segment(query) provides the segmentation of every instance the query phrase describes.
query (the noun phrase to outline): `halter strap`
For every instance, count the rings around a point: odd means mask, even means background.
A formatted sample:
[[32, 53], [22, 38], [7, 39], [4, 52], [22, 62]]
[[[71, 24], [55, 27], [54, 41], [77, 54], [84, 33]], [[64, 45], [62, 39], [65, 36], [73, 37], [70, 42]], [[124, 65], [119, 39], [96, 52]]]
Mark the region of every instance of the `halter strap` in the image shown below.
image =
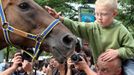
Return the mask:
[[2, 26], [3, 31], [5, 40], [7, 44], [12, 45], [12, 44], [9, 38], [8, 30], [5, 28], [3, 28], [7, 26], [4, 26], [6, 22], [7, 24], [7, 21], [4, 14], [3, 9], [2, 5], [3, 7], [2, 2], [1, 0], [0, 1], [0, 14], [1, 18]]
[[10, 40], [9, 35], [8, 31], [9, 33], [9, 31], [16, 34], [26, 38], [28, 38], [36, 41], [35, 48], [35, 53], [33, 57], [33, 62], [36, 58], [36, 57], [38, 54], [40, 46], [44, 40], [45, 38], [56, 25], [60, 22], [59, 19], [55, 19], [41, 34], [37, 35], [29, 33], [26, 32], [15, 28], [10, 25], [7, 21], [5, 17], [5, 16], [2, 5], [2, 0], [0, 0], [0, 18], [2, 22], [2, 27], [4, 35], [5, 41], [6, 39], [6, 43], [10, 45], [13, 45]]
[[33, 60], [35, 60], [37, 55], [38, 55], [39, 49], [39, 48], [41, 44], [44, 40], [45, 38], [56, 25], [60, 22], [59, 19], [57, 19], [53, 21], [42, 33], [38, 36], [35, 47], [35, 54], [33, 58]]

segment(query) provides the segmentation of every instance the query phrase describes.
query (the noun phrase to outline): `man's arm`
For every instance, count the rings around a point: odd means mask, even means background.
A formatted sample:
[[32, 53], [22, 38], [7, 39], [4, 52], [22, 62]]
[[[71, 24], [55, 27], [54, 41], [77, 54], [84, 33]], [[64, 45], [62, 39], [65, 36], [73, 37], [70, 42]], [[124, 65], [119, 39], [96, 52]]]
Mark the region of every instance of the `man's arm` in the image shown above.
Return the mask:
[[87, 65], [85, 69], [84, 70], [87, 75], [97, 75], [95, 72], [90, 69], [88, 65]]
[[20, 63], [22, 63], [22, 56], [21, 58], [20, 53], [17, 53], [14, 55], [13, 62], [12, 66], [7, 69], [4, 71], [0, 73], [0, 75], [10, 75], [18, 68]]
[[119, 51], [119, 56], [123, 59], [129, 59], [133, 57], [134, 57], [134, 39], [129, 31], [123, 26], [120, 32], [121, 32], [120, 35], [121, 33], [120, 38], [121, 40], [119, 41], [123, 43], [120, 44], [123, 46], [118, 49]]
[[0, 75], [10, 75], [17, 69], [15, 67], [11, 67], [9, 68], [4, 71], [0, 73]]
[[13, 59], [13, 63], [12, 66], [7, 69], [4, 71], [0, 73], [0, 75], [10, 75], [20, 66], [18, 64], [22, 63], [22, 57], [20, 55], [19, 57], [17, 53]]

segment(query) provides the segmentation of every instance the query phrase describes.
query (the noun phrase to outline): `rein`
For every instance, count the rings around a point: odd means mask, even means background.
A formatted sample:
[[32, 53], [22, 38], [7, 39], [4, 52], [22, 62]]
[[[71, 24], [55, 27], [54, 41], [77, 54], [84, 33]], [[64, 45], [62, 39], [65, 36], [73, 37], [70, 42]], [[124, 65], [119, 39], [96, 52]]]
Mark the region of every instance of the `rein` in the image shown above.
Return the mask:
[[33, 34], [20, 30], [13, 27], [7, 22], [4, 12], [2, 2], [2, 0], [0, 0], [0, 19], [2, 23], [2, 28], [5, 40], [8, 45], [13, 45], [11, 41], [10, 40], [9, 36], [9, 32], [11, 32], [23, 37], [31, 39], [35, 41], [36, 41], [35, 47], [33, 48], [35, 48], [35, 52], [33, 53], [35, 53], [33, 57], [32, 57], [34, 62], [35, 59], [36, 61], [37, 54], [38, 56], [40, 46], [46, 37], [55, 26], [60, 22], [59, 19], [55, 19], [43, 32], [37, 35]]

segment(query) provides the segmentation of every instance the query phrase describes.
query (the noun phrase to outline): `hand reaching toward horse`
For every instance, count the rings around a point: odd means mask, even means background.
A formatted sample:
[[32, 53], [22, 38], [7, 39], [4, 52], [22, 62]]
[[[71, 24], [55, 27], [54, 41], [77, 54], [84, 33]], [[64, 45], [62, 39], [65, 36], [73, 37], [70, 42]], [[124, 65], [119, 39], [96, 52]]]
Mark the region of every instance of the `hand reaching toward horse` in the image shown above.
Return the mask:
[[44, 7], [48, 12], [48, 13], [54, 17], [55, 18], [59, 18], [59, 17], [61, 13], [62, 12], [56, 12], [55, 10], [48, 6], [44, 6]]
[[60, 16], [61, 14], [61, 12], [56, 12], [55, 10], [48, 6], [44, 6], [44, 7], [48, 12], [50, 15], [57, 19], [58, 19], [59, 17], [60, 21], [64, 21], [64, 17]]

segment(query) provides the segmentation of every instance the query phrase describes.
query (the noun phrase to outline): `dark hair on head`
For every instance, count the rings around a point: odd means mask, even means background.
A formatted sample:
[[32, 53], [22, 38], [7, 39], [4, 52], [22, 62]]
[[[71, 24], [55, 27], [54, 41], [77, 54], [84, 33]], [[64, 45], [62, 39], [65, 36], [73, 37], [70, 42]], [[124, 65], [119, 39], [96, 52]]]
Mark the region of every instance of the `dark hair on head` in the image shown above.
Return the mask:
[[86, 57], [90, 57], [91, 58], [90, 62], [92, 63], [90, 64], [94, 64], [92, 53], [90, 48], [86, 46], [83, 46], [82, 49], [83, 52], [85, 53]]
[[92, 56], [91, 49], [88, 47], [83, 46], [82, 49], [82, 50], [86, 55], [87, 57], [91, 57]]
[[79, 53], [80, 51], [81, 53], [82, 45], [82, 40], [79, 38], [77, 38], [77, 42], [75, 46], [75, 51]]
[[[24, 60], [28, 60], [30, 62], [32, 61], [32, 57], [29, 54], [33, 55], [34, 54], [34, 51], [31, 49], [26, 50], [26, 52], [23, 52], [22, 56], [23, 55], [23, 58]], [[29, 53], [29, 54], [28, 54]]]

